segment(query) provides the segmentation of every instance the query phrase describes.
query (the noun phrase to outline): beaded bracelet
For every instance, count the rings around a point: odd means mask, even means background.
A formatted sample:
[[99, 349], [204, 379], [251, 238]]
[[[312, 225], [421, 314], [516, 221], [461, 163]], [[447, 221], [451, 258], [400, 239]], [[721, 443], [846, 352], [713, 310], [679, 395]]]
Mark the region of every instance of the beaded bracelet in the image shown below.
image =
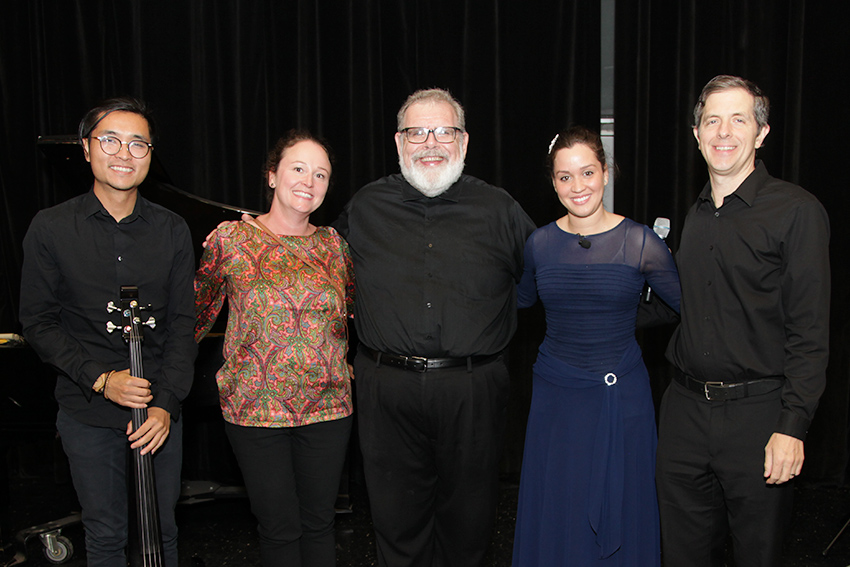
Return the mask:
[[108, 383], [111, 377], [115, 372], [115, 370], [111, 370], [107, 373], [102, 390], [103, 395], [106, 400], [110, 400], [109, 399], [107, 395], [107, 389]]

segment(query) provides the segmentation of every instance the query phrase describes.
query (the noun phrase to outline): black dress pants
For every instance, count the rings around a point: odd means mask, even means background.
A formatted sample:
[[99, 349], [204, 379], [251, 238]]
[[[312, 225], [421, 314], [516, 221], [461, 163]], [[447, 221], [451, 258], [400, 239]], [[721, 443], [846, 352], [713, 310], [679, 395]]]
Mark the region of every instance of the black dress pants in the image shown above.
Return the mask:
[[764, 448], [773, 432], [782, 406], [779, 390], [762, 395], [722, 402], [713, 402], [673, 381], [666, 392], [661, 404], [656, 474], [661, 522], [663, 564], [667, 567], [706, 567], [723, 565], [727, 536], [731, 534], [735, 563], [743, 567], [775, 567], [781, 564], [780, 555], [791, 517], [793, 483], [767, 485], [764, 478]]
[[358, 426], [380, 567], [481, 566], [490, 540], [498, 498], [498, 464], [502, 445], [509, 380], [507, 369], [501, 357], [468, 371], [466, 366], [419, 373], [378, 364], [361, 351], [355, 359], [356, 393]]
[[[63, 448], [69, 460], [74, 487], [82, 508], [82, 519], [85, 532], [87, 563], [88, 567], [123, 567], [127, 565], [126, 548], [128, 541], [128, 479], [129, 445], [126, 433], [123, 429], [85, 425], [61, 410], [57, 414], [57, 428], [61, 437]], [[181, 488], [182, 444], [183, 419], [171, 423], [170, 433], [164, 445], [153, 456], [164, 558], [166, 567], [178, 567], [178, 529], [175, 517], [175, 509]]]
[[294, 427], [245, 427], [225, 422], [225, 429], [241, 470], [253, 513], [257, 517], [262, 567], [332, 567], [336, 565], [335, 533], [334, 529], [335, 511], [334, 507], [351, 429], [353, 418], [349, 417]]

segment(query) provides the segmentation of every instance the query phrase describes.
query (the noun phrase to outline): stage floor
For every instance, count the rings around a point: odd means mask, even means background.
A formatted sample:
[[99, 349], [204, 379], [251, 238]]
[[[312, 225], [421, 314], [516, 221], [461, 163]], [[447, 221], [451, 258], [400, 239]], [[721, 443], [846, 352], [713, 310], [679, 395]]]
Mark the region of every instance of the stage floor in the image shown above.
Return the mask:
[[[254, 520], [246, 498], [230, 497], [179, 505], [178, 510], [180, 533], [181, 567], [259, 567], [259, 554]], [[795, 511], [791, 535], [788, 541], [783, 567], [850, 566], [850, 529], [838, 539], [827, 558], [821, 553], [850, 516], [850, 490], [846, 487], [826, 487], [807, 484], [802, 477], [797, 481]], [[29, 459], [25, 451], [8, 459], [10, 497], [9, 516], [2, 519], [3, 544], [19, 530], [62, 517], [78, 509], [73, 489], [62, 470], [53, 470], [40, 459]], [[337, 514], [337, 565], [346, 567], [377, 566], [367, 498], [362, 483], [355, 478], [351, 484], [351, 512]], [[509, 567], [517, 496], [517, 483], [505, 479], [502, 484], [499, 513], [487, 564], [493, 567]], [[66, 528], [63, 533], [71, 540], [75, 548], [74, 556], [62, 565], [82, 567], [86, 564], [81, 525]], [[51, 566], [41, 555], [42, 545], [34, 538], [27, 547], [28, 566]], [[0, 556], [0, 567], [11, 557], [8, 548], [5, 555]]]

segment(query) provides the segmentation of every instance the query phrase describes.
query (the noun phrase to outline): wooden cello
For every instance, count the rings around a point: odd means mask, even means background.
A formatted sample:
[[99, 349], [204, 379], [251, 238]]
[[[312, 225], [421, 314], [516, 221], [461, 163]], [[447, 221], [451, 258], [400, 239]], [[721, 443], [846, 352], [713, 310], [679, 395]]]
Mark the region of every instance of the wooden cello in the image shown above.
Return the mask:
[[[165, 566], [160, 524], [152, 453], [141, 454], [142, 446], [133, 450], [133, 461], [134, 491], [139, 545], [144, 567], [161, 567]], [[130, 347], [130, 375], [140, 378], [144, 377], [142, 354], [142, 326], [156, 327], [153, 316], [143, 323], [141, 319], [141, 312], [144, 308], [138, 304], [138, 286], [121, 286], [120, 295], [123, 337]], [[131, 408], [133, 431], [137, 430], [148, 418], [147, 408]]]

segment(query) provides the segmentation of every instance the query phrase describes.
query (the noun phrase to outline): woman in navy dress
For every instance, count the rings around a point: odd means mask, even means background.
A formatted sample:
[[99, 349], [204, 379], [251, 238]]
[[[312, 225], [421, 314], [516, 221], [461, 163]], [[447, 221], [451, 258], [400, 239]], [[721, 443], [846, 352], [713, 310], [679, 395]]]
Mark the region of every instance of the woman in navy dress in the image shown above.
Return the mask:
[[603, 209], [602, 198], [609, 174], [600, 136], [582, 127], [573, 127], [559, 134], [550, 147], [548, 159], [553, 186], [568, 214], [533, 233], [526, 244], [524, 273], [519, 288], [519, 307], [529, 307], [540, 298], [546, 311], [547, 332], [534, 367], [532, 400], [526, 435], [513, 556], [513, 567], [587, 565], [650, 567], [660, 565], [659, 521], [654, 478], [656, 443], [655, 414], [648, 375], [635, 336], [635, 322], [644, 282], [648, 282], [654, 294], [678, 312], [680, 296], [679, 283], [674, 261], [664, 242], [647, 227]]

